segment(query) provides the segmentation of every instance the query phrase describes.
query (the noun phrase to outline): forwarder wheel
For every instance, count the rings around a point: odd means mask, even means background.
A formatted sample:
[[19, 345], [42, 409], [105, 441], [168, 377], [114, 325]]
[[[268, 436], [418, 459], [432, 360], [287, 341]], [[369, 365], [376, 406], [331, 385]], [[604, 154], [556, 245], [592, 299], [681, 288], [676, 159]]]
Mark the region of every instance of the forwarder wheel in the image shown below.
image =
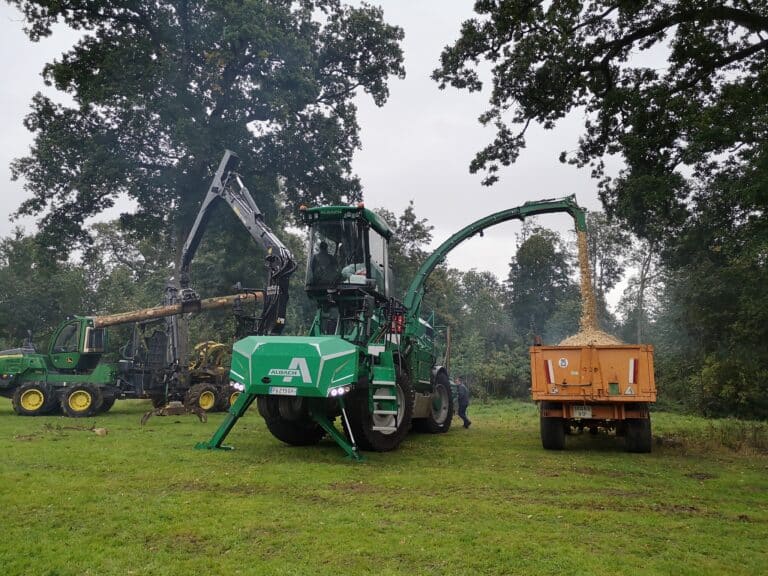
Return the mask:
[[46, 414], [51, 412], [55, 406], [55, 395], [48, 387], [41, 383], [27, 383], [18, 388], [14, 393], [12, 399], [12, 405], [13, 409], [18, 415], [29, 416], [34, 416]]
[[449, 377], [445, 372], [438, 372], [431, 396], [431, 407], [429, 416], [413, 420], [414, 429], [420, 432], [424, 432], [433, 434], [444, 433], [450, 429], [454, 411], [452, 394]]
[[217, 410], [221, 411], [228, 412], [231, 407], [235, 403], [241, 392], [231, 386], [221, 387], [217, 396]]
[[[415, 398], [413, 389], [405, 373], [398, 369], [396, 376], [396, 390], [398, 410], [396, 415], [384, 415], [372, 414], [369, 409], [368, 389], [357, 389], [349, 395], [346, 401], [349, 423], [357, 445], [363, 450], [382, 452], [394, 450], [399, 446], [407, 434], [411, 426]], [[395, 428], [391, 430], [377, 430], [373, 428], [391, 428]], [[370, 385], [375, 388], [375, 383]]]
[[652, 448], [652, 436], [650, 414], [647, 419], [626, 419], [626, 428], [625, 447], [627, 452], [640, 453], [650, 453]]
[[547, 450], [563, 450], [565, 446], [565, 426], [563, 418], [554, 418], [540, 416], [540, 433], [543, 448]]
[[98, 388], [88, 385], [78, 385], [65, 390], [61, 399], [61, 408], [66, 416], [77, 418], [80, 417], [89, 417], [99, 412], [103, 401], [102, 393]]
[[110, 411], [113, 406], [117, 398], [113, 395], [107, 395], [109, 396], [104, 396], [100, 410], [100, 413], [106, 413]]
[[185, 397], [184, 404], [188, 409], [199, 409], [205, 412], [211, 412], [215, 410], [217, 402], [217, 391], [215, 386], [205, 383], [200, 383], [192, 386], [188, 391]]

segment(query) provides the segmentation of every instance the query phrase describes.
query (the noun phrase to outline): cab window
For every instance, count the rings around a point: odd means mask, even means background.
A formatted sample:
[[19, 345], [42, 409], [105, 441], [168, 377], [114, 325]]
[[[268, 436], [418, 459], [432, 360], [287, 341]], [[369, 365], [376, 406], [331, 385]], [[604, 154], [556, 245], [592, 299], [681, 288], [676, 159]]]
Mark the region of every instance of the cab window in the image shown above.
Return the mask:
[[104, 352], [106, 347], [105, 338], [106, 334], [105, 329], [88, 327], [85, 334], [85, 346], [83, 351], [86, 353]]
[[80, 324], [77, 320], [66, 325], [60, 330], [53, 347], [53, 353], [63, 353], [76, 352], [78, 351]]
[[387, 271], [388, 265], [387, 242], [379, 233], [370, 228], [369, 233], [370, 263], [371, 276], [375, 282], [376, 290], [381, 294], [388, 296], [390, 292], [388, 284]]

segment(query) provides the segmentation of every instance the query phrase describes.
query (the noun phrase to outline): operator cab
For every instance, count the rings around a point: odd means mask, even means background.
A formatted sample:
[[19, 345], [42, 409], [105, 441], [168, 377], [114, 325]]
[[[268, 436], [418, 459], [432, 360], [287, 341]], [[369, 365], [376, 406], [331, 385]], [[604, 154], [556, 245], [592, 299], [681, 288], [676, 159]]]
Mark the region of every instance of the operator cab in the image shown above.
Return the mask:
[[92, 320], [88, 317], [76, 317], [61, 326], [53, 336], [49, 352], [52, 363], [57, 369], [66, 370], [92, 370], [99, 362], [107, 347], [107, 334], [105, 328], [95, 328], [92, 324]]
[[309, 227], [308, 253], [305, 287], [309, 295], [323, 295], [331, 291], [363, 291], [380, 300], [390, 297], [392, 283], [388, 259], [388, 240], [393, 232], [378, 215], [361, 206], [357, 207], [332, 206], [302, 210], [303, 218]]

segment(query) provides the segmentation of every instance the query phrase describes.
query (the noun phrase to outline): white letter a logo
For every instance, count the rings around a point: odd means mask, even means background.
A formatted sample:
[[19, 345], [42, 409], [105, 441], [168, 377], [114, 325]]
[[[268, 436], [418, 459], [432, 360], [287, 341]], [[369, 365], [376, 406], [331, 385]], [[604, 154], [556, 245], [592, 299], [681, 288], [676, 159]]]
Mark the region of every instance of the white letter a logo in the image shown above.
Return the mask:
[[[308, 384], [312, 383], [311, 377], [306, 358], [293, 358], [288, 368], [290, 370], [297, 370], [301, 376], [303, 383]], [[290, 383], [294, 375], [283, 377], [283, 382]]]

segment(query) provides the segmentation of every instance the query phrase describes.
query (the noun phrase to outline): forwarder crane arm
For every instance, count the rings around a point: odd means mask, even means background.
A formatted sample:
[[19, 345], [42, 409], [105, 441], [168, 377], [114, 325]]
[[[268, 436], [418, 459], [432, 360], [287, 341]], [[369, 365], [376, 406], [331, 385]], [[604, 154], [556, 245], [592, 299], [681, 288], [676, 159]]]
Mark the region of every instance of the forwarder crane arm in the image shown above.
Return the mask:
[[464, 241], [491, 226], [514, 219], [524, 220], [528, 216], [550, 213], [565, 212], [569, 213], [574, 219], [577, 231], [586, 231], [586, 211], [576, 203], [575, 194], [562, 198], [527, 202], [521, 206], [501, 211], [482, 218], [472, 223], [453, 235], [436, 249], [427, 259], [418, 270], [405, 295], [404, 303], [408, 325], [418, 324], [421, 304], [425, 293], [425, 287], [426, 281], [434, 269], [444, 260], [448, 253]]
[[297, 266], [291, 252], [266, 224], [262, 213], [236, 170], [240, 158], [233, 152], [226, 150], [215, 174], [182, 250], [179, 265], [179, 278], [181, 302], [200, 300], [190, 288], [190, 265], [197, 250], [214, 208], [218, 203], [223, 202], [229, 206], [248, 231], [253, 239], [267, 251], [266, 266], [268, 270], [268, 279], [261, 316], [257, 319], [254, 334], [280, 334], [284, 327], [288, 297], [289, 279]]

